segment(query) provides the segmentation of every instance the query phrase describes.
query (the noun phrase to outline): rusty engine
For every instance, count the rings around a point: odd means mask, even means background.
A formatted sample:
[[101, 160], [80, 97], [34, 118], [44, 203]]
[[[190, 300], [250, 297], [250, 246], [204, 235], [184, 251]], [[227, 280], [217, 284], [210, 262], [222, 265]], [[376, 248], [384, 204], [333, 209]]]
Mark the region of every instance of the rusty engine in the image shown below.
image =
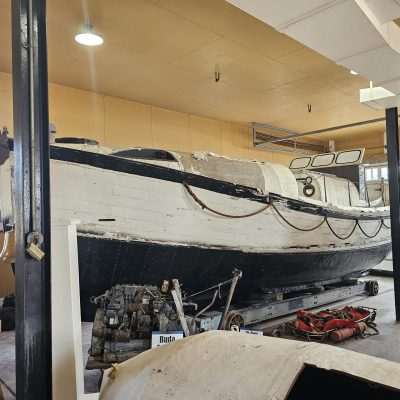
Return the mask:
[[108, 365], [121, 362], [151, 347], [151, 337], [153, 331], [159, 331], [164, 333], [172, 331], [181, 331], [182, 329], [171, 294], [168, 291], [168, 283], [164, 282], [160, 290], [157, 286], [123, 285], [116, 285], [102, 295], [92, 300], [98, 307], [95, 316], [92, 333], [92, 338], [87, 368], [103, 368]]
[[[89, 357], [86, 365], [86, 369], [102, 369], [110, 367], [113, 363], [120, 363], [150, 348], [153, 333], [164, 334], [170, 334], [178, 331], [187, 336], [211, 329], [231, 329], [231, 325], [240, 326], [242, 322], [236, 320], [237, 314], [229, 311], [232, 298], [235, 288], [243, 273], [235, 268], [232, 272], [233, 277], [204, 290], [190, 295], [182, 294], [178, 279], [164, 280], [160, 288], [156, 286], [129, 284], [117, 285], [108, 290], [102, 295], [92, 299], [97, 308], [93, 324], [91, 346], [89, 350]], [[222, 288], [230, 285], [223, 311], [215, 312], [209, 310], [218, 303], [217, 298], [222, 300]], [[198, 305], [203, 303], [202, 296], [209, 292], [214, 293], [202, 309], [198, 311]], [[210, 311], [206, 318], [202, 318]], [[194, 297], [197, 301], [193, 302]]]

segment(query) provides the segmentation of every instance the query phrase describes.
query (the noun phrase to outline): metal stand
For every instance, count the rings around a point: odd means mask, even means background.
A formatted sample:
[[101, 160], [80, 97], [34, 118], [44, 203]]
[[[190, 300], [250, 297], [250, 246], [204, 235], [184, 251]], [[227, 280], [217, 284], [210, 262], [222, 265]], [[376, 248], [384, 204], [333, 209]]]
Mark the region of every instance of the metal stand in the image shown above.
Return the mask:
[[238, 270], [235, 270], [233, 274], [234, 274], [228, 295], [228, 296], [224, 310], [219, 323], [218, 328], [219, 330], [224, 329], [228, 315], [229, 309], [231, 305], [232, 298], [237, 285], [238, 281], [242, 276], [242, 272]]
[[[279, 298], [281, 296], [283, 300], [259, 299], [258, 301], [254, 300], [251, 304], [243, 306], [232, 306], [231, 308], [229, 321], [235, 324], [239, 321], [245, 326], [251, 325], [284, 316], [295, 312], [301, 309], [310, 309], [356, 296], [361, 295], [376, 295], [378, 290], [377, 281], [366, 281], [364, 282], [353, 280], [330, 286], [325, 286], [321, 285], [318, 293], [303, 292], [297, 293], [291, 293], [286, 290], [274, 294]], [[207, 311], [196, 321], [201, 330], [211, 330], [218, 329], [223, 313], [220, 311]], [[230, 329], [230, 326], [225, 326], [225, 329]]]

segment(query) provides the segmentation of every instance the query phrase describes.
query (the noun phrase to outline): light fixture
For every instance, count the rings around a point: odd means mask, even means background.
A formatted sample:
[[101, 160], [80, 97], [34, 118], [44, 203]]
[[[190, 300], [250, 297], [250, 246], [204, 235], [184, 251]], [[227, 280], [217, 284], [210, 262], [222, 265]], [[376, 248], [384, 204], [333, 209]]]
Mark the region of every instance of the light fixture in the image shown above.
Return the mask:
[[350, 74], [355, 75], [359, 75], [359, 73], [353, 70], [350, 70]]
[[102, 45], [104, 41], [101, 35], [100, 35], [93, 30], [93, 26], [89, 24], [85, 24], [83, 28], [80, 32], [75, 35], [75, 41], [80, 44], [87, 46], [97, 46]]

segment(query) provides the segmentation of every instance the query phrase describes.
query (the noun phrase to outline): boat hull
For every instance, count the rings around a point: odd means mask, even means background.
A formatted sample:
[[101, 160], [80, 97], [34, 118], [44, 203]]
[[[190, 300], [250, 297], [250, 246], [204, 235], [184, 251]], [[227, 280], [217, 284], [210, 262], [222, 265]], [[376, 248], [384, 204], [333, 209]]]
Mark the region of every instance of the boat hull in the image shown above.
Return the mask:
[[[249, 187], [236, 183], [236, 176], [251, 178], [256, 164], [241, 161], [233, 170], [231, 164], [212, 161], [212, 156], [191, 155], [194, 165], [202, 163], [207, 173], [203, 175], [195, 168], [186, 168], [183, 163], [176, 162], [174, 167], [113, 156], [100, 149], [93, 151], [51, 146], [51, 185], [52, 223], [56, 225], [79, 221], [79, 257], [83, 318], [90, 321], [94, 309], [89, 300], [91, 296], [96, 296], [118, 283], [159, 284], [162, 279], [178, 278], [189, 292], [201, 290], [230, 277], [233, 268], [242, 269], [244, 275], [239, 284], [237, 295], [251, 295], [259, 289], [295, 286], [317, 282], [341, 279], [351, 274], [356, 275], [378, 264], [390, 249], [389, 207], [370, 208], [343, 206], [343, 191], [336, 183], [330, 188], [328, 201], [309, 201], [298, 194], [298, 183], [292, 173], [282, 166], [257, 164], [258, 176], [263, 184]], [[11, 228], [13, 224], [12, 190], [13, 164], [11, 159], [0, 167], [0, 212], [3, 225]], [[220, 173], [229, 180], [216, 179]]]
[[249, 296], [262, 289], [287, 287], [358, 276], [382, 261], [390, 250], [390, 242], [368, 247], [326, 251], [289, 251], [265, 253], [254, 253], [226, 248], [209, 248], [168, 244], [143, 241], [122, 241], [90, 236], [78, 236], [82, 320], [90, 322], [93, 318], [95, 308], [89, 298], [102, 294], [114, 284], [130, 283], [143, 284], [158, 284], [164, 279], [178, 278], [183, 284], [185, 289], [191, 292], [201, 290], [229, 278], [234, 267], [243, 270], [243, 276], [237, 290], [237, 298]]

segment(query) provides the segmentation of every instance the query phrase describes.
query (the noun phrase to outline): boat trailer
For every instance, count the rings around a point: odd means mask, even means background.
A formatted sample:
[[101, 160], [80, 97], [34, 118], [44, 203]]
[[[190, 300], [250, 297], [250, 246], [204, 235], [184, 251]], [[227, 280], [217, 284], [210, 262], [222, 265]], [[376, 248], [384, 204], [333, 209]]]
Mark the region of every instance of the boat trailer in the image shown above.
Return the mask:
[[221, 325], [221, 318], [222, 314], [221, 310], [210, 310], [204, 313], [197, 319], [197, 323], [201, 330], [205, 331], [209, 330], [222, 329], [228, 330], [246, 327], [250, 327], [257, 324], [292, 314], [300, 310], [306, 310], [315, 308], [361, 295], [376, 296], [379, 291], [379, 285], [377, 281], [363, 281], [356, 279], [349, 279], [340, 281], [326, 281], [311, 285], [305, 285], [287, 288], [278, 288], [263, 295], [249, 299], [245, 302], [232, 305]]

